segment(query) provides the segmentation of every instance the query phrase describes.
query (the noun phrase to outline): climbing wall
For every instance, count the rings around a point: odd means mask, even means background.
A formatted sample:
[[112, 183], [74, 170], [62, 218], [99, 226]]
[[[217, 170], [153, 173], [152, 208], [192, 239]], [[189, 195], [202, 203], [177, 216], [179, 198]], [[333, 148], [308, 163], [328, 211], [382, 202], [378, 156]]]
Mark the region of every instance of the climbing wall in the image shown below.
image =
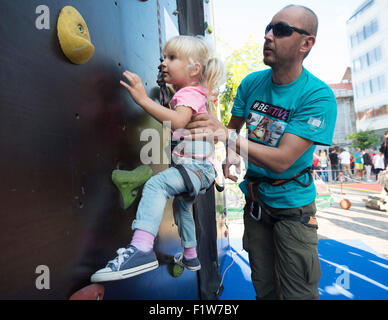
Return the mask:
[[[139, 154], [146, 141], [140, 141], [141, 132], [147, 128], [155, 128], [161, 135], [161, 126], [134, 103], [119, 83], [123, 71], [127, 69], [139, 74], [150, 96], [157, 98], [156, 76], [159, 63], [159, 39], [156, 1], [124, 0], [111, 1], [73, 0], [52, 0], [42, 9], [42, 0], [13, 0], [0, 3], [0, 136], [0, 227], [0, 299], [65, 299], [76, 290], [88, 284], [90, 275], [115, 256], [116, 249], [127, 244], [132, 234], [130, 226], [134, 218], [139, 197], [128, 210], [121, 209], [117, 190], [111, 180], [112, 169], [132, 170], [141, 165]], [[117, 283], [106, 284], [106, 298], [166, 299], [183, 298], [195, 299], [199, 297], [196, 273], [186, 271], [178, 280], [168, 274], [172, 254], [179, 250], [179, 241], [169, 201], [156, 243], [156, 248], [161, 267], [144, 275]], [[86, 22], [95, 51], [88, 63], [78, 65], [71, 63], [61, 50], [57, 35], [57, 22], [60, 11], [66, 4], [78, 10]], [[176, 0], [161, 0], [161, 30], [164, 38], [179, 31]], [[153, 175], [169, 166], [152, 164]]]

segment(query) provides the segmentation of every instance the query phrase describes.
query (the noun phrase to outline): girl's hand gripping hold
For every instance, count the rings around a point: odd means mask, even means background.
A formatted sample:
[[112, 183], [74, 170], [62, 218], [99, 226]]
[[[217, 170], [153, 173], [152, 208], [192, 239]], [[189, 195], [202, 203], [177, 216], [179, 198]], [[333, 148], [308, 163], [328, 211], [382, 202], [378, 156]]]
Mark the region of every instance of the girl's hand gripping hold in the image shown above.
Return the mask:
[[128, 83], [124, 82], [121, 79], [120, 84], [125, 87], [133, 99], [138, 105], [142, 106], [148, 98], [148, 96], [143, 85], [141, 78], [136, 74], [132, 73], [128, 71], [124, 71], [123, 75], [128, 81]]

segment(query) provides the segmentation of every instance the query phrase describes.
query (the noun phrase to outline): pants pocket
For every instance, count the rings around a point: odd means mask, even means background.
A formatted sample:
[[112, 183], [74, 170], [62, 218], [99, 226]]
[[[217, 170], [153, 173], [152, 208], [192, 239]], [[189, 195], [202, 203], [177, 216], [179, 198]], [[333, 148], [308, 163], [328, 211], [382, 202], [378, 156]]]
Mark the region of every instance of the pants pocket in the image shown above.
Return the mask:
[[321, 269], [318, 255], [317, 251], [316, 251], [312, 253], [311, 258], [311, 263], [309, 264], [306, 263], [306, 282], [310, 284], [314, 284], [318, 282], [320, 280], [321, 274]]
[[281, 280], [283, 295], [288, 299], [297, 299], [301, 298], [312, 299], [319, 296], [318, 291], [318, 283], [321, 276], [321, 269], [317, 249], [318, 239], [316, 229], [307, 226], [298, 221], [282, 221], [275, 224], [275, 243], [277, 259], [277, 269]]

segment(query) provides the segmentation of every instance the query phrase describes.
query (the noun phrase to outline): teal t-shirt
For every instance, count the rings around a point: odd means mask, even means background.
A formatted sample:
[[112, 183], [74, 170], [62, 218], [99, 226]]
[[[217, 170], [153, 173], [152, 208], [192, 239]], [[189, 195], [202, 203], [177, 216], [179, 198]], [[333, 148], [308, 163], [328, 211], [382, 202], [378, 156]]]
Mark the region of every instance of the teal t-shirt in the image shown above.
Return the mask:
[[[248, 163], [248, 176], [267, 177], [274, 179], [284, 179], [293, 177], [311, 165], [313, 161], [313, 153], [317, 145], [332, 145], [333, 137], [337, 114], [337, 106], [335, 97], [330, 87], [303, 68], [302, 74], [292, 83], [285, 85], [277, 85], [272, 82], [272, 69], [252, 73], [243, 79], [238, 89], [232, 110], [232, 115], [245, 118], [248, 130], [248, 139], [254, 142], [277, 148], [284, 133], [290, 133], [315, 142], [291, 167], [281, 174]], [[302, 186], [293, 180], [281, 186], [272, 186], [264, 181], [258, 187], [261, 201], [274, 208], [293, 208], [306, 205], [314, 201], [316, 197], [316, 191], [314, 183], [307, 187]], [[240, 184], [241, 190], [249, 197], [248, 184], [246, 180]], [[308, 173], [297, 179], [304, 183], [309, 181]]]
[[357, 163], [362, 164], [363, 162], [362, 157], [362, 153], [360, 152], [356, 152], [354, 155], [355, 163]]

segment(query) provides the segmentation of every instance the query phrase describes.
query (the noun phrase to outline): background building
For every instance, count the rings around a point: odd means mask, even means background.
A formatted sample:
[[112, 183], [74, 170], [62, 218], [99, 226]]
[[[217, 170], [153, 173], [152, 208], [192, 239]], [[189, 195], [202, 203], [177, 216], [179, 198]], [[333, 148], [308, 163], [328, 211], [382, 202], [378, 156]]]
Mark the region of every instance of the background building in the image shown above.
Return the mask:
[[356, 124], [358, 130], [374, 130], [381, 134], [388, 129], [388, 24], [387, 14], [388, 8], [388, 1], [384, 0], [367, 0], [357, 9], [347, 22], [347, 26], [350, 45], [350, 50], [352, 62], [352, 77], [354, 92], [354, 101], [357, 121]]
[[333, 145], [338, 146], [345, 146], [347, 143], [345, 139], [346, 136], [356, 131], [356, 115], [354, 105], [354, 101], [352, 83], [351, 71], [349, 67], [348, 67], [340, 83], [334, 84], [329, 85], [333, 91], [335, 95], [337, 103], [337, 120], [334, 133], [333, 141]]

